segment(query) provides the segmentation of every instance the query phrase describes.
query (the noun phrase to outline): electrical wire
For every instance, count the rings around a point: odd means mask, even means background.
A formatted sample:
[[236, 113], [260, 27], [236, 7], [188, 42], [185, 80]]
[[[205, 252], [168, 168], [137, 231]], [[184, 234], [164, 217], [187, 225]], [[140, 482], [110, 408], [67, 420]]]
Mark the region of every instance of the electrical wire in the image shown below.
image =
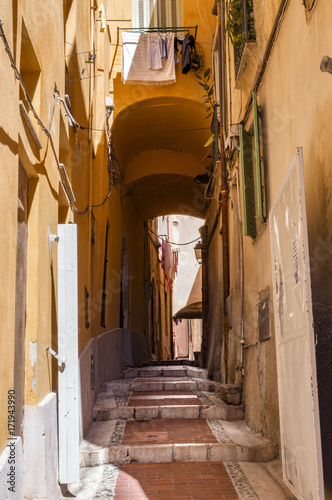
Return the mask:
[[170, 133], [187, 132], [198, 131], [209, 130], [212, 128], [210, 127], [204, 127], [202, 128], [183, 129], [173, 130], [122, 130], [116, 129], [112, 130], [112, 134], [113, 132], [134, 133]]
[[[201, 239], [200, 235], [198, 238], [197, 238], [189, 242], [183, 243], [169, 241], [166, 237], [166, 235], [160, 235], [159, 235], [156, 233], [145, 224], [143, 225], [153, 234], [160, 239], [161, 239], [168, 242], [169, 243], [175, 245], [184, 246], [192, 244]], [[165, 237], [165, 239], [164, 240], [163, 236]]]
[[180, 176], [174, 180], [170, 181], [166, 181], [154, 187], [149, 188], [130, 185], [123, 183], [121, 184], [123, 185], [130, 189], [134, 188], [134, 189], [142, 191], [152, 191], [158, 189], [163, 186], [165, 185], [172, 184], [179, 181], [180, 180], [185, 177], [195, 169], [199, 163], [201, 163], [207, 158], [211, 151], [211, 147], [207, 154], [200, 160], [188, 171]]
[[[17, 67], [9, 45], [3, 28], [3, 23], [0, 19], [0, 35], [2, 39], [12, 67], [14, 71], [16, 79], [18, 79], [30, 109], [39, 125], [48, 138], [55, 158], [61, 181], [63, 187], [70, 204], [77, 214], [84, 215], [89, 209], [89, 203], [83, 211], [78, 209], [70, 194], [61, 174], [60, 163], [56, 151], [52, 137], [50, 132], [53, 118], [56, 101], [60, 100], [64, 105], [70, 121], [78, 128], [82, 128], [73, 117], [65, 101], [62, 99], [55, 93], [49, 129], [47, 129], [39, 117], [33, 105], [30, 97], [28, 93], [21, 75]], [[93, 208], [102, 206], [109, 198], [112, 192], [112, 185], [108, 194], [102, 203], [97, 205], [92, 205]]]

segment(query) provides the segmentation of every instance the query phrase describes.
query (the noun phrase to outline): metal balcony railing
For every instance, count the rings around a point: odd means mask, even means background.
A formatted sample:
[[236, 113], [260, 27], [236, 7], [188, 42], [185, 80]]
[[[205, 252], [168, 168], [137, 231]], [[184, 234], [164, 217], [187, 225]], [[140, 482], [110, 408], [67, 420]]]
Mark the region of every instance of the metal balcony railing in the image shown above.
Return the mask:
[[254, 23], [253, 4], [253, 0], [242, 0], [242, 24], [238, 26], [237, 34], [241, 41], [234, 45], [235, 74], [236, 78], [237, 77], [241, 62], [246, 43], [250, 41], [255, 41], [256, 39], [255, 28]]

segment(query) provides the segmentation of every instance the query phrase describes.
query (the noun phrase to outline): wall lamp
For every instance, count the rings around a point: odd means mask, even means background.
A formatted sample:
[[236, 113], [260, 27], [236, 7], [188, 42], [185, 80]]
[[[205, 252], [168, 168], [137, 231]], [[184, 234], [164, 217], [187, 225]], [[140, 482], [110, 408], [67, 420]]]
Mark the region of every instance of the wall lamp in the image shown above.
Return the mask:
[[106, 106], [106, 113], [109, 117], [114, 109], [114, 103], [110, 97], [108, 96], [106, 96], [105, 104]]
[[199, 241], [194, 248], [195, 255], [196, 259], [199, 264], [202, 264], [203, 258], [203, 252], [204, 246], [201, 241]]

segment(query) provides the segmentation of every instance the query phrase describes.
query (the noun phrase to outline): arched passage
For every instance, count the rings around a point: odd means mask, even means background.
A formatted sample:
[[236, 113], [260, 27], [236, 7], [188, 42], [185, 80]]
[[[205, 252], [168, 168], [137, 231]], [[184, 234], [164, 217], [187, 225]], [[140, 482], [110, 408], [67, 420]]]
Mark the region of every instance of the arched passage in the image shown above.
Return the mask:
[[[113, 143], [116, 156], [123, 169], [123, 178], [117, 188], [120, 195], [125, 227], [128, 237], [128, 250], [131, 279], [129, 329], [143, 331], [149, 337], [151, 318], [155, 322], [155, 310], [157, 301], [151, 314], [151, 284], [152, 280], [151, 267], [151, 235], [147, 228], [147, 221], [160, 216], [178, 214], [204, 218], [207, 201], [204, 196], [205, 186], [193, 181], [197, 176], [205, 174], [211, 163], [210, 150], [204, 146], [211, 133], [207, 124], [200, 102], [185, 98], [171, 97], [159, 97], [140, 101], [122, 110], [114, 119], [112, 130]], [[152, 251], [158, 260], [157, 249]]]

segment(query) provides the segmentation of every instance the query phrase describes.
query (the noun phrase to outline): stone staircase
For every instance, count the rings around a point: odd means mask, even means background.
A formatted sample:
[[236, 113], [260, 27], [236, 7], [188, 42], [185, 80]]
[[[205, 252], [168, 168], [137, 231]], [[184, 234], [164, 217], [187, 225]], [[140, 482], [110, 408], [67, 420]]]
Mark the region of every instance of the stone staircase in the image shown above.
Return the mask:
[[92, 467], [105, 464], [151, 463], [221, 461], [268, 462], [276, 456], [276, 447], [259, 434], [252, 431], [244, 421], [244, 408], [240, 405], [228, 404], [219, 397], [220, 384], [207, 379], [206, 370], [191, 365], [175, 364], [169, 365], [154, 363], [148, 366], [123, 370], [122, 379], [103, 384], [94, 409], [94, 421], [87, 435], [81, 444], [81, 467]]

